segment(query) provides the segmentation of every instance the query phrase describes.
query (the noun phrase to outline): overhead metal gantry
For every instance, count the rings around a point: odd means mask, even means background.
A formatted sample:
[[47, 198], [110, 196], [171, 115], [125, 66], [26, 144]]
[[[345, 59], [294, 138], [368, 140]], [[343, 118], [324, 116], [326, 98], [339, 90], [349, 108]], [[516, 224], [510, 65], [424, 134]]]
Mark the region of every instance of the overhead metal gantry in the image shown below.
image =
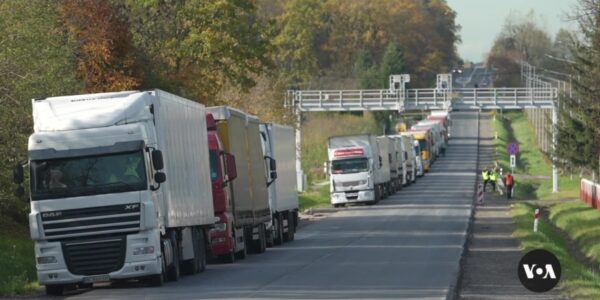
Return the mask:
[[406, 85], [410, 80], [410, 76], [406, 74], [390, 75], [390, 89], [340, 90], [289, 90], [285, 102], [285, 106], [293, 109], [297, 116], [296, 137], [296, 143], [298, 179], [298, 187], [302, 190], [304, 183], [304, 176], [300, 165], [301, 150], [301, 113], [306, 112], [351, 111], [396, 111], [400, 112], [436, 110], [489, 110], [493, 109], [506, 110], [518, 110], [534, 108], [553, 109], [553, 124], [557, 123], [556, 105], [558, 98], [558, 89], [549, 85], [513, 88], [464, 88], [452, 89], [452, 74], [437, 74], [436, 88], [406, 89]]

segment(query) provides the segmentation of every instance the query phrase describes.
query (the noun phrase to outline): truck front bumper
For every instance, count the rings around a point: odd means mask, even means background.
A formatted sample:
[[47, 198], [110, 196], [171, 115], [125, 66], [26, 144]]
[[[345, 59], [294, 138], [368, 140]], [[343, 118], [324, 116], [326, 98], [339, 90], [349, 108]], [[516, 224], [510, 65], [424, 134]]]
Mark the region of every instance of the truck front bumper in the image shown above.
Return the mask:
[[373, 201], [375, 200], [375, 195], [374, 190], [363, 190], [359, 191], [355, 191], [335, 192], [331, 193], [331, 204], [338, 204], [355, 203]]
[[[53, 256], [57, 262], [42, 264], [37, 263], [37, 271], [39, 283], [43, 285], [62, 284], [86, 283], [108, 281], [117, 279], [138, 278], [150, 275], [159, 274], [162, 272], [161, 256], [159, 234], [158, 230], [152, 230], [144, 233], [126, 235], [126, 241], [125, 258], [122, 267], [118, 270], [106, 274], [92, 275], [80, 275], [74, 274], [68, 269], [61, 242], [36, 242], [35, 246], [36, 258]], [[153, 253], [133, 255], [134, 249], [143, 248], [149, 249], [147, 247], [153, 247]]]

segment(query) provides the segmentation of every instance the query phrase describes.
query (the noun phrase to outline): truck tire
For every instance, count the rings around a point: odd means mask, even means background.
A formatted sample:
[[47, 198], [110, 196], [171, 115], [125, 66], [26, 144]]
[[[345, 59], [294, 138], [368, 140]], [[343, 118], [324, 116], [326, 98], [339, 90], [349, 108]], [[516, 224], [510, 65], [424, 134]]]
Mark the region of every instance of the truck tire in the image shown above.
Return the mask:
[[165, 280], [166, 276], [166, 259], [164, 253], [164, 249], [162, 252], [161, 259], [162, 269], [160, 274], [151, 275], [146, 278], [146, 282], [152, 287], [159, 287], [163, 285], [164, 285]]
[[417, 172], [416, 168], [413, 168], [413, 172], [412, 175], [413, 173], [412, 179], [411, 177], [413, 183], [415, 183], [417, 179]]
[[199, 245], [200, 241], [198, 235], [197, 229], [192, 227], [192, 241], [194, 256], [194, 258], [187, 260], [181, 261], [181, 272], [185, 275], [190, 275], [198, 273], [200, 269], [200, 252]]
[[273, 241], [274, 245], [281, 245], [283, 242], [283, 226], [282, 217], [281, 213], [277, 213], [275, 217], [274, 219], [273, 217], [273, 229], [274, 227], [273, 236]]
[[259, 253], [264, 253], [266, 250], [267, 243], [266, 238], [267, 240], [266, 233], [266, 226], [263, 224], [259, 224], [258, 228], [259, 234], [259, 239], [256, 241], [255, 245], [256, 253], [261, 254]]
[[57, 284], [55, 285], [46, 285], [45, 288], [46, 295], [51, 296], [62, 296], [65, 288], [65, 286], [61, 284]]
[[284, 233], [284, 241], [289, 242], [289, 241], [293, 241], [295, 237], [295, 223], [294, 214], [290, 212], [288, 212], [286, 216], [287, 216], [287, 220], [288, 228], [287, 232]]
[[180, 260], [179, 247], [177, 239], [176, 233], [173, 232], [171, 235], [171, 240], [170, 238], [173, 255], [173, 261], [171, 266], [169, 266], [167, 273], [167, 280], [170, 281], [176, 281], [179, 279], [180, 275]]
[[199, 260], [198, 271], [203, 273], [206, 269], [207, 262], [208, 242], [206, 236], [207, 236], [205, 230], [206, 229], [201, 228], [199, 230], [198, 228], [199, 254]]

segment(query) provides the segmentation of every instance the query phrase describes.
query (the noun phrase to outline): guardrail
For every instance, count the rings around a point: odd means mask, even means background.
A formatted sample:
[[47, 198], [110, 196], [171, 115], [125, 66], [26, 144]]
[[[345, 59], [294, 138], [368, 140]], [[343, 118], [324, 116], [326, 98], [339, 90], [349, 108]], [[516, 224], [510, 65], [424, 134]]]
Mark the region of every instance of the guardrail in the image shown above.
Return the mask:
[[499, 88], [441, 89], [429, 88], [423, 89], [390, 90], [386, 89], [360, 90], [304, 90], [290, 91], [288, 95], [293, 105], [301, 111], [313, 112], [318, 111], [370, 111], [393, 110], [397, 111], [414, 110], [445, 109], [453, 108], [458, 109], [513, 109], [536, 108], [553, 108], [554, 102], [558, 97], [558, 92], [556, 88]]
[[580, 186], [580, 200], [585, 203], [592, 207], [600, 210], [600, 184], [596, 184], [589, 180], [585, 179], [581, 179]]

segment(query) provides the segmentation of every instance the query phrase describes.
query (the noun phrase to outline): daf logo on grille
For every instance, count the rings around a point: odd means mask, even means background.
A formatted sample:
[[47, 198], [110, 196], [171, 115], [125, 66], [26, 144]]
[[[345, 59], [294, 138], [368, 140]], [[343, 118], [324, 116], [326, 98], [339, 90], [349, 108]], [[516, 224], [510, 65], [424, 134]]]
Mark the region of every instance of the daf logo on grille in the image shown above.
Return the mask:
[[42, 217], [47, 218], [60, 217], [62, 214], [62, 212], [58, 211], [54, 212], [48, 212], [42, 213]]
[[139, 208], [139, 204], [128, 204], [130, 205], [125, 205], [125, 210], [130, 210]]

